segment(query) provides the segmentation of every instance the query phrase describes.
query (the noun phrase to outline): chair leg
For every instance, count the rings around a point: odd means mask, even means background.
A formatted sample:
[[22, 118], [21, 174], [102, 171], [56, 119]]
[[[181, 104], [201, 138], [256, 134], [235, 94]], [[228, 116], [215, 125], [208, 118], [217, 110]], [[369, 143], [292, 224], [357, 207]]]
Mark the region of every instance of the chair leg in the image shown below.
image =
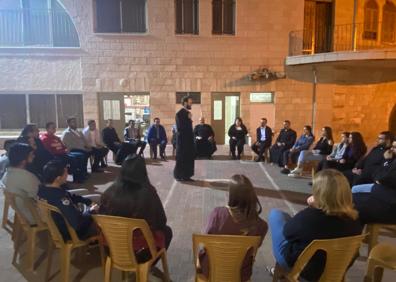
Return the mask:
[[378, 238], [380, 229], [378, 226], [374, 225], [368, 227], [369, 236], [368, 241], [368, 257], [372, 249], [378, 242]]
[[34, 270], [34, 258], [35, 252], [36, 234], [37, 234], [36, 230], [32, 230], [29, 232], [27, 232], [27, 264], [29, 272]]
[[281, 276], [281, 271], [280, 266], [276, 263], [274, 270], [273, 276], [273, 280], [272, 281], [274, 282], [278, 282], [280, 280]]
[[14, 252], [12, 260], [13, 265], [14, 264], [16, 264], [17, 257], [21, 243], [22, 239], [22, 231], [20, 227], [17, 218], [14, 223], [13, 231], [13, 235], [12, 236], [14, 239]]
[[9, 202], [8, 201], [4, 201], [3, 214], [2, 223], [2, 227], [5, 228], [6, 228], [6, 226], [8, 222], [9, 205]]
[[105, 267], [105, 273], [104, 282], [111, 282], [111, 275], [112, 267], [111, 258], [109, 257], [107, 257]]
[[167, 253], [163, 253], [161, 257], [162, 267], [163, 265], [163, 270], [165, 281], [165, 282], [169, 282], [171, 281], [170, 278], [168, 266], [166, 254]]
[[139, 265], [137, 273], [137, 277], [136, 281], [143, 282], [148, 282], [148, 281], [149, 264], [145, 263], [140, 265]]
[[67, 244], [61, 248], [61, 277], [60, 281], [63, 282], [69, 282], [70, 270], [70, 262], [72, 246], [73, 245]]
[[52, 265], [53, 251], [53, 244], [51, 240], [51, 238], [49, 238], [48, 243], [47, 264], [47, 268], [46, 271], [45, 282], [49, 281], [51, 270]]

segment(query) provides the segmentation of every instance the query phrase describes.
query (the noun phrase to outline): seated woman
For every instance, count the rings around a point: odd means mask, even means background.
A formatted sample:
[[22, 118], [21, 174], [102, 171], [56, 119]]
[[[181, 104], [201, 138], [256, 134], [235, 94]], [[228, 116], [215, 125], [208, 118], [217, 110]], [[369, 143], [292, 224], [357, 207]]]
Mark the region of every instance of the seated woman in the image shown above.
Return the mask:
[[360, 219], [363, 224], [374, 223], [396, 224], [396, 220], [395, 216], [396, 210], [396, 139], [392, 144], [392, 148], [386, 151], [384, 154], [385, 161], [382, 168], [375, 174], [375, 183], [358, 185], [352, 187], [353, 199], [357, 210], [358, 210]]
[[[167, 218], [163, 206], [155, 188], [152, 185], [149, 180], [144, 159], [140, 156], [134, 155], [129, 157], [123, 162], [119, 176], [111, 187], [103, 194], [99, 213], [107, 215], [131, 218], [140, 219], [144, 219], [152, 230], [157, 248], [168, 248], [172, 238], [172, 230], [167, 224]], [[150, 252], [141, 232], [137, 232], [134, 237], [133, 247], [137, 257], [138, 262], [143, 262], [150, 259]]]
[[[359, 235], [362, 231], [362, 227], [358, 219], [358, 212], [353, 208], [352, 197], [348, 181], [342, 173], [335, 170], [323, 170], [315, 175], [313, 182], [313, 196], [308, 199], [309, 206], [292, 217], [288, 214], [282, 211], [275, 209], [271, 210], [269, 217], [269, 225], [272, 236], [272, 242], [273, 254], [278, 264], [285, 269], [291, 269], [302, 252], [313, 240], [320, 239], [331, 239], [343, 237]], [[311, 259], [300, 276], [309, 281], [318, 281], [324, 269], [325, 263], [325, 254], [322, 252], [317, 252]]]
[[[267, 233], [268, 227], [266, 222], [258, 216], [263, 211], [251, 182], [245, 175], [233, 175], [229, 187], [229, 198], [227, 206], [215, 208], [210, 215], [209, 218], [205, 233], [209, 234], [228, 235], [260, 236], [262, 241]], [[243, 281], [248, 281], [252, 273], [253, 260], [251, 254], [248, 253], [242, 266], [241, 276]], [[208, 258], [203, 250], [200, 255], [200, 259], [201, 271], [205, 276], [209, 276], [209, 265]]]
[[358, 132], [351, 132], [349, 136], [348, 142], [348, 146], [345, 150], [343, 157], [341, 159], [327, 160], [323, 163], [323, 169], [332, 168], [338, 170], [342, 172], [352, 169], [356, 163], [362, 158], [363, 158], [367, 151], [367, 148], [364, 142], [362, 135]]
[[312, 150], [304, 150], [300, 152], [297, 163], [297, 167], [293, 170], [292, 170], [288, 176], [293, 177], [301, 176], [303, 170], [303, 166], [305, 162], [310, 161], [320, 161], [324, 159], [332, 152], [332, 148], [334, 143], [332, 135], [332, 129], [326, 126], [322, 128], [322, 135], [320, 139], [316, 144]]
[[17, 142], [22, 143], [28, 144], [33, 148], [35, 156], [33, 163], [29, 165], [27, 169], [37, 176], [37, 177], [41, 179], [42, 173], [43, 168], [46, 163], [55, 157], [45, 148], [40, 139], [38, 126], [34, 124], [27, 124], [23, 129], [20, 135], [17, 140]]
[[[230, 137], [229, 141], [231, 156], [232, 154], [232, 159], [240, 159], [243, 152], [243, 149], [246, 142], [246, 136], [248, 133], [246, 126], [243, 123], [242, 119], [238, 116], [235, 120], [234, 124], [229, 128], [228, 132], [228, 136]], [[236, 149], [237, 151], [237, 156], [235, 153]]]
[[284, 167], [281, 171], [281, 173], [285, 174], [289, 174], [290, 170], [288, 166], [289, 160], [290, 159], [292, 163], [296, 163], [297, 162], [297, 158], [303, 150], [308, 150], [309, 148], [312, 144], [315, 138], [313, 134], [312, 133], [312, 127], [308, 125], [306, 125], [303, 129], [303, 134], [297, 140], [293, 146], [293, 147], [288, 150], [284, 151], [282, 161], [282, 163]]
[[337, 161], [342, 159], [344, 155], [345, 151], [348, 146], [348, 140], [350, 133], [348, 132], [343, 132], [341, 135], [341, 139], [339, 144], [335, 145], [331, 154], [329, 155], [324, 159], [320, 161], [316, 169], [316, 173], [322, 170], [323, 166], [326, 161]]

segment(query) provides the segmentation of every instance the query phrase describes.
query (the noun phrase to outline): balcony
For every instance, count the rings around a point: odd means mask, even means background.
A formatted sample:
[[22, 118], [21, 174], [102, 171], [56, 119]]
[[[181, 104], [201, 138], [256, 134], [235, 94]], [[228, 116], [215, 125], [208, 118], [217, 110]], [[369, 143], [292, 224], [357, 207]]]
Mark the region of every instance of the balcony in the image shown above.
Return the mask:
[[79, 47], [79, 40], [77, 32], [70, 17], [65, 11], [60, 10], [43, 10], [20, 9], [16, 10], [0, 10], [0, 47]]
[[313, 82], [315, 73], [317, 83], [324, 83], [349, 84], [358, 84], [379, 83], [392, 81], [396, 81], [396, 30], [388, 31], [384, 29], [382, 23], [378, 22], [377, 29], [371, 30], [365, 30], [364, 24], [353, 24], [337, 25], [331, 28], [318, 26], [317, 30], [303, 30], [290, 32], [289, 37], [289, 56], [285, 59], [286, 73], [289, 78], [302, 81]]

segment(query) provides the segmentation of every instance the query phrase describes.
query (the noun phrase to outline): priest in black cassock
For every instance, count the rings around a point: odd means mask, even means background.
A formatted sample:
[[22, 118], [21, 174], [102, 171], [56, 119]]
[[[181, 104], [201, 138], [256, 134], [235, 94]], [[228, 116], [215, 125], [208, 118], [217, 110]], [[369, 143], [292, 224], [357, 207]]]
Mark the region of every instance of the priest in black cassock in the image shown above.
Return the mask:
[[194, 142], [194, 138], [191, 115], [190, 111], [193, 103], [192, 98], [188, 96], [182, 97], [182, 102], [183, 108], [178, 111], [175, 118], [176, 120], [177, 135], [176, 140], [176, 164], [174, 170], [174, 178], [178, 181], [194, 181], [190, 178], [194, 175], [195, 146]]
[[205, 124], [205, 118], [201, 116], [200, 120], [200, 124], [196, 125], [194, 129], [195, 142], [196, 148], [196, 153], [197, 157], [201, 157], [208, 158], [210, 159], [213, 154], [217, 149], [216, 144], [214, 137], [214, 132], [212, 128], [209, 124]]

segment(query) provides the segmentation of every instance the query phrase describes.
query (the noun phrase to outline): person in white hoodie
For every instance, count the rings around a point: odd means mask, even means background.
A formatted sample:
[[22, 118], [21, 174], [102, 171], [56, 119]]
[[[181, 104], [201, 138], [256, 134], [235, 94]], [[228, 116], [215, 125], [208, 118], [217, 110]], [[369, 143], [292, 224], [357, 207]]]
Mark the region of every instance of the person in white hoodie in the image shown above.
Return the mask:
[[105, 147], [101, 139], [100, 133], [96, 126], [96, 122], [94, 120], [90, 120], [88, 121], [88, 125], [87, 127], [83, 129], [83, 133], [86, 143], [89, 147], [94, 157], [93, 170], [97, 170], [99, 166], [99, 164], [102, 168], [107, 167], [107, 166], [104, 160], [105, 157], [109, 151], [109, 149]]

